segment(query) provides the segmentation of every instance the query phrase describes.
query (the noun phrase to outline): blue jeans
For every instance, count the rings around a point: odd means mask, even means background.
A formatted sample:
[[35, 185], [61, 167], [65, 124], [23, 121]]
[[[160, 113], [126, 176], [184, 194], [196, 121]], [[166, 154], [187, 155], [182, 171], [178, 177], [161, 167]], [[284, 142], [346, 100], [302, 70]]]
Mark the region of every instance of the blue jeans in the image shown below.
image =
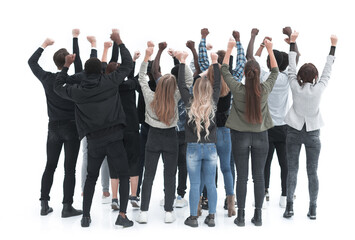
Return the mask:
[[209, 204], [209, 213], [212, 214], [216, 213], [217, 197], [217, 192], [215, 182], [215, 178], [217, 162], [218, 157], [215, 143], [187, 143], [186, 159], [189, 178], [190, 180], [190, 190], [189, 194], [190, 210], [190, 216], [197, 216], [198, 205], [201, 193], [200, 188], [201, 175], [202, 175], [207, 189], [207, 193]]
[[297, 181], [297, 175], [299, 167], [299, 156], [302, 144], [304, 144], [306, 153], [307, 171], [309, 186], [310, 205], [315, 205], [316, 207], [319, 186], [318, 177], [317, 175], [318, 161], [321, 148], [321, 144], [319, 136], [320, 134], [320, 130], [318, 130], [307, 132], [305, 125], [301, 131], [300, 131], [288, 126], [286, 142], [288, 165], [287, 188], [287, 201], [292, 203]]
[[233, 185], [233, 176], [232, 176], [230, 160], [231, 158], [231, 140], [230, 129], [225, 127], [218, 127], [217, 130], [217, 143], [216, 145], [217, 149], [217, 153], [219, 157], [220, 161], [220, 168], [223, 174], [225, 187], [226, 195], [232, 195], [234, 194]]

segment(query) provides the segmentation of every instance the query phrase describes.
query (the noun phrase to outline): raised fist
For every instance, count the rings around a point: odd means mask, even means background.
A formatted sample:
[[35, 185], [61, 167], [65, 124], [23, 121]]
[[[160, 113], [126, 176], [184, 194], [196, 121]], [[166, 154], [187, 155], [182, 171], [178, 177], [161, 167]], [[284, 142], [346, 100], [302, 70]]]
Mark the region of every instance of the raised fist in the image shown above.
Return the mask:
[[298, 39], [299, 32], [295, 31], [290, 35], [290, 42], [292, 43], [296, 42], [297, 37]]
[[168, 50], [168, 54], [172, 57], [174, 57], [174, 51], [175, 53], [174, 49], [170, 48]]
[[207, 43], [206, 48], [207, 50], [211, 50], [213, 47], [213, 45], [209, 43]]
[[151, 56], [152, 56], [154, 49], [154, 47], [148, 47], [146, 50], [145, 54], [147, 55], [145, 56], [149, 58]]
[[133, 61], [135, 61], [139, 58], [141, 54], [140, 51], [135, 51], [133, 57]]
[[233, 49], [236, 44], [236, 40], [234, 38], [230, 38], [228, 42], [228, 44], [227, 48], [229, 49]]
[[253, 28], [251, 32], [251, 35], [254, 36], [258, 35], [259, 31], [257, 28]]
[[264, 42], [264, 44], [267, 50], [272, 50], [273, 45], [272, 41], [268, 40], [270, 39], [265, 39]]
[[76, 38], [78, 37], [80, 33], [80, 29], [73, 29], [72, 32], [73, 37]]
[[155, 46], [153, 42], [152, 41], [148, 41], [147, 44], [148, 47], [154, 47]]
[[109, 42], [104, 42], [104, 48], [108, 48], [107, 49], [111, 47], [112, 47], [112, 42], [108, 41]]
[[206, 38], [209, 33], [209, 32], [207, 28], [203, 28], [202, 30], [201, 28], [201, 34], [202, 38]]
[[75, 59], [76, 54], [68, 54], [65, 58], [65, 66], [69, 67], [74, 61]]
[[94, 36], [87, 36], [87, 40], [92, 44], [92, 43], [96, 42], [96, 37]]
[[112, 31], [112, 33], [116, 33], [120, 34], [120, 33], [119, 29], [115, 28], [113, 28]]
[[112, 41], [116, 42], [119, 46], [122, 42], [119, 32], [120, 31], [113, 31], [110, 37]]
[[337, 44], [338, 39], [336, 35], [331, 35], [331, 39], [330, 37], [331, 41], [331, 46], [336, 46]]
[[46, 47], [54, 44], [54, 40], [49, 38], [46, 38], [42, 45], [43, 48], [47, 48]]
[[292, 31], [291, 27], [284, 27], [283, 30], [283, 34], [288, 35], [286, 36], [290, 37], [292, 33]]
[[190, 41], [187, 41], [186, 45], [190, 50], [191, 48], [191, 50], [195, 48], [195, 42], [191, 40], [189, 40]]
[[162, 42], [158, 44], [159, 50], [162, 51], [167, 47], [167, 43], [166, 42]]
[[216, 63], [217, 63], [218, 57], [217, 53], [213, 52], [211, 52], [210, 57], [211, 55], [211, 59], [213, 64]]
[[232, 36], [234, 37], [235, 41], [240, 41], [240, 33], [239, 32], [235, 30], [235, 31], [232, 32]]

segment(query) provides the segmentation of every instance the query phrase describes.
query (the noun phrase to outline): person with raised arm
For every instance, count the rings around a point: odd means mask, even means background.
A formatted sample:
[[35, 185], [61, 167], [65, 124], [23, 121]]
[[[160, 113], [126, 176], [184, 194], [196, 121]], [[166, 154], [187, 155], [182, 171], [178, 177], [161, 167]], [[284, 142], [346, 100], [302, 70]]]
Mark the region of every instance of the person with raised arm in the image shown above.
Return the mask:
[[[106, 157], [101, 167], [101, 175], [102, 197], [102, 204], [110, 203], [110, 196], [109, 187], [110, 183], [109, 174], [109, 170], [108, 165]], [[78, 42], [78, 38], [80, 34], [80, 29], [72, 29], [73, 43], [73, 54], [75, 54], [74, 67], [75, 73], [79, 73], [83, 72], [82, 62], [81, 60], [79, 46]], [[83, 193], [87, 174], [87, 167], [88, 163], [87, 160], [88, 156], [87, 145], [87, 140], [85, 136], [81, 142], [82, 146], [82, 150], [83, 158], [81, 170], [81, 183], [82, 197]], [[97, 39], [93, 36], [86, 37], [90, 43], [91, 47], [90, 57], [97, 57], [96, 40]], [[104, 51], [103, 56], [108, 50], [109, 46], [106, 42], [104, 46]]]
[[[101, 61], [96, 58], [91, 58], [85, 62], [84, 74], [69, 76], [67, 73], [70, 66], [74, 61], [76, 54], [66, 55], [64, 67], [57, 77], [54, 86], [54, 90], [58, 95], [75, 103], [76, 113], [75, 117], [78, 130], [79, 138], [87, 137], [88, 145], [88, 173], [84, 188], [83, 211], [83, 216], [81, 222], [81, 227], [89, 227], [91, 222], [90, 211], [96, 183], [103, 160], [107, 156], [110, 173], [111, 178], [119, 178], [121, 182], [120, 187], [120, 211], [115, 224], [125, 227], [133, 226], [133, 222], [127, 218], [126, 213], [129, 191], [129, 184], [128, 163], [122, 139], [124, 131], [126, 125], [125, 118], [118, 90], [118, 86], [123, 82], [126, 76], [131, 72], [133, 65], [131, 56], [128, 50], [123, 43], [119, 34], [114, 32], [111, 35], [111, 39], [117, 43], [121, 51], [122, 57], [122, 63], [118, 69], [109, 75], [102, 74], [102, 68]], [[70, 80], [77, 81], [79, 77], [80, 84], [70, 84]]]
[[[175, 129], [178, 119], [178, 102], [181, 98], [174, 75], [170, 74], [166, 74], [160, 77], [154, 93], [149, 87], [147, 79], [147, 72], [148, 62], [154, 50], [154, 44], [149, 40], [145, 56], [139, 72], [139, 81], [146, 105], [145, 122], [150, 125], [145, 150], [145, 169], [142, 187], [141, 205], [140, 212], [136, 220], [139, 223], [148, 223], [148, 214], [153, 182], [155, 176], [160, 155], [162, 155], [164, 166], [164, 195], [165, 193], [164, 204], [165, 216], [164, 223], [173, 223], [176, 219], [173, 209], [173, 204], [175, 196], [175, 179], [177, 167], [178, 151], [178, 143], [177, 134]], [[188, 86], [192, 85], [193, 80], [191, 71], [187, 69], [184, 74], [188, 80]]]
[[313, 63], [304, 63], [297, 72], [296, 65], [296, 61], [297, 53], [295, 47], [296, 40], [298, 37], [299, 33], [295, 31], [290, 36], [290, 43], [289, 62], [288, 77], [292, 95], [293, 103], [286, 116], [285, 121], [288, 126], [286, 144], [288, 163], [287, 190], [287, 203], [285, 211], [283, 215], [284, 218], [289, 218], [294, 215], [293, 206], [293, 198], [297, 180], [297, 175], [299, 167], [299, 157], [302, 144], [305, 146], [309, 196], [309, 209], [307, 216], [311, 219], [316, 219], [316, 213], [319, 185], [318, 174], [317, 176], [318, 162], [321, 148], [320, 133], [320, 129], [324, 123], [321, 115], [319, 106], [321, 101], [321, 97], [328, 84], [335, 58], [335, 51], [338, 39], [335, 35], [331, 35], [331, 48], [321, 75], [319, 78], [318, 70]]
[[185, 127], [185, 139], [187, 143], [186, 159], [190, 182], [189, 203], [190, 201], [190, 216], [185, 220], [184, 224], [193, 227], [198, 227], [198, 206], [201, 191], [200, 188], [202, 174], [206, 186], [209, 202], [209, 213], [204, 222], [210, 227], [215, 227], [215, 217], [217, 201], [217, 192], [215, 182], [215, 177], [218, 157], [216, 147], [217, 135], [216, 116], [215, 112], [220, 93], [220, 73], [217, 61], [218, 55], [212, 52], [211, 57], [214, 70], [214, 81], [213, 86], [207, 77], [199, 78], [196, 80], [193, 88], [193, 94], [190, 93], [190, 89], [186, 82], [186, 78], [183, 74], [186, 68], [185, 61], [188, 54], [185, 52], [179, 52], [175, 55], [180, 60], [178, 85], [181, 95], [188, 112]]
[[[40, 215], [43, 216], [47, 215], [54, 210], [47, 204], [50, 200], [50, 193], [53, 182], [54, 175], [59, 159], [60, 154], [63, 147], [65, 155], [64, 160], [63, 205], [61, 216], [64, 218], [83, 214], [81, 210], [77, 210], [72, 207], [75, 184], [75, 177], [77, 158], [80, 146], [77, 129], [75, 124], [74, 103], [57, 95], [53, 90], [54, 83], [58, 73], [53, 73], [43, 70], [38, 62], [44, 50], [49, 46], [54, 45], [54, 40], [47, 38], [43, 43], [33, 54], [29, 59], [28, 63], [33, 73], [40, 81], [43, 86], [45, 92], [47, 103], [47, 110], [49, 119], [48, 126], [47, 149], [47, 157], [46, 166], [43, 173], [41, 183], [41, 197], [40, 195], [41, 206]], [[64, 47], [54, 53], [53, 60], [59, 71], [62, 70], [66, 57], [69, 53]]]
[[249, 159], [251, 153], [252, 173], [254, 184], [255, 212], [251, 222], [258, 226], [262, 226], [262, 216], [261, 209], [263, 204], [265, 187], [264, 186], [264, 171], [265, 163], [268, 151], [268, 143], [267, 130], [273, 126], [267, 103], [268, 96], [274, 85], [279, 71], [275, 57], [272, 50], [272, 42], [268, 40], [264, 42], [270, 56], [270, 64], [272, 68], [269, 78], [264, 82], [260, 84], [260, 66], [255, 60], [251, 60], [246, 63], [244, 68], [245, 84], [235, 81], [234, 77], [229, 71], [229, 61], [230, 55], [236, 43], [235, 39], [230, 38], [221, 69], [222, 75], [233, 95], [233, 102], [230, 114], [225, 125], [231, 129], [232, 147], [232, 152], [235, 160], [237, 172], [237, 185], [236, 190], [238, 210], [237, 218], [233, 222], [239, 226], [245, 226], [245, 203], [248, 177]]

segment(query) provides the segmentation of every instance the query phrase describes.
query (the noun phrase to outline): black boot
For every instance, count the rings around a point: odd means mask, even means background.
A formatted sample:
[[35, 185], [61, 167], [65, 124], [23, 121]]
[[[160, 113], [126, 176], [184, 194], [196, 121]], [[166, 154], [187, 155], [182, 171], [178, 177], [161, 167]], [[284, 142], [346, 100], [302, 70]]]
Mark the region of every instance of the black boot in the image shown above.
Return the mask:
[[261, 209], [255, 209], [254, 216], [251, 221], [253, 223], [254, 223], [255, 226], [262, 226], [262, 214]]
[[81, 220], [81, 226], [84, 227], [89, 227], [91, 222], [91, 217], [90, 216], [86, 217], [83, 216]]
[[294, 215], [293, 206], [293, 202], [287, 202], [286, 208], [284, 213], [283, 216], [285, 218], [289, 218], [293, 216]]
[[53, 209], [52, 208], [48, 206], [48, 201], [46, 200], [41, 200], [41, 206], [40, 215], [43, 216], [47, 215], [48, 213], [53, 212]]
[[81, 215], [83, 212], [81, 210], [77, 210], [74, 208], [73, 208], [71, 204], [64, 203], [63, 206], [62, 214], [62, 218], [65, 218], [75, 216]]
[[307, 215], [311, 220], [315, 220], [316, 218], [316, 205], [310, 205], [308, 214]]
[[241, 226], [245, 226], [245, 210], [243, 209], [238, 209], [238, 214], [236, 219], [235, 217], [234, 223], [238, 226], [243, 227]]

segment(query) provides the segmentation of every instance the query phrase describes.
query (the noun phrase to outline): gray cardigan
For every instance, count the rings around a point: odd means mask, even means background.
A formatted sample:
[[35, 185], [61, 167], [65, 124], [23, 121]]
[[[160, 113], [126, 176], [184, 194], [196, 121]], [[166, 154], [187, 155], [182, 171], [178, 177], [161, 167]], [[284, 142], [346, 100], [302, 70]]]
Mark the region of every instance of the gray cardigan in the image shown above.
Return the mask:
[[[145, 122], [151, 126], [157, 128], [165, 129], [175, 127], [177, 126], [178, 116], [178, 102], [181, 98], [180, 93], [177, 86], [174, 96], [175, 102], [175, 112], [174, 117], [169, 126], [159, 120], [157, 116], [151, 107], [151, 102], [153, 101], [155, 93], [150, 88], [148, 84], [148, 78], [147, 71], [148, 63], [143, 61], [140, 68], [138, 81], [141, 87], [146, 105]], [[189, 68], [185, 68], [185, 74], [186, 84], [189, 89], [193, 83], [193, 78], [192, 73]]]
[[316, 84], [306, 83], [301, 87], [298, 83], [297, 78], [296, 61], [296, 57], [297, 53], [293, 51], [290, 51], [289, 56], [289, 64], [288, 75], [290, 86], [292, 92], [293, 104], [289, 110], [285, 118], [285, 122], [290, 126], [300, 131], [306, 123], [306, 131], [312, 131], [320, 129], [324, 124], [319, 108], [320, 103], [322, 94], [328, 84], [330, 77], [332, 67], [335, 57], [331, 55], [328, 55], [326, 63], [320, 78]]

